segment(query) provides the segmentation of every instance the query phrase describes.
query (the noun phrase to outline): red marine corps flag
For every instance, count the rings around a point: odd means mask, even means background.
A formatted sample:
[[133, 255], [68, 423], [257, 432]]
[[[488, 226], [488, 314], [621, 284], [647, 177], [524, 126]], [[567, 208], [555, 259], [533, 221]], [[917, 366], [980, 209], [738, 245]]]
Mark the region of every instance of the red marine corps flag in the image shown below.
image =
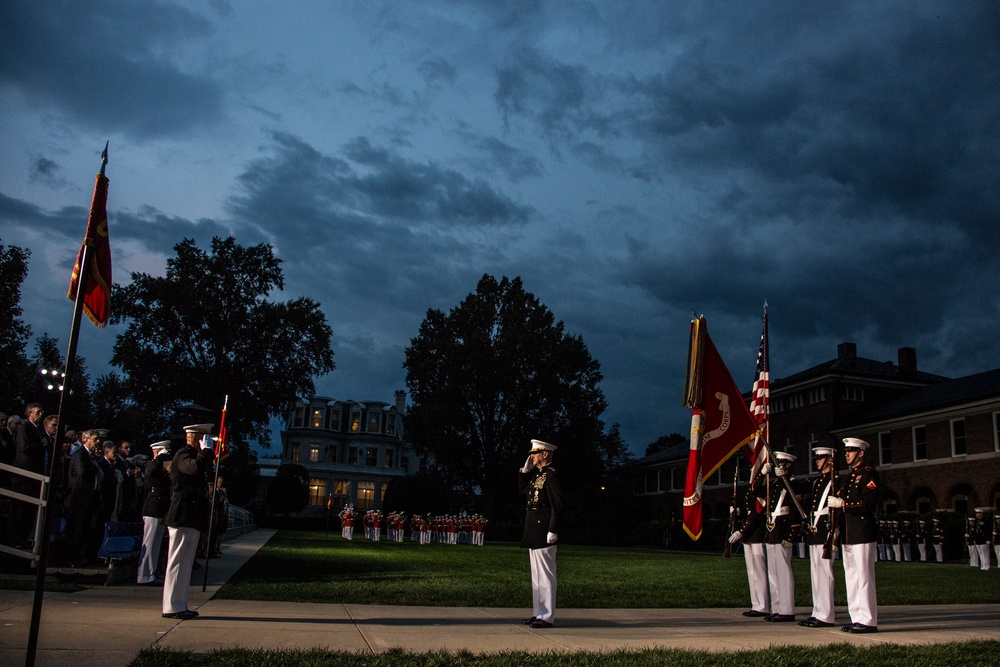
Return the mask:
[[[85, 239], [78, 254], [69, 285], [68, 298], [76, 301], [81, 278], [83, 283], [81, 295], [83, 311], [97, 327], [102, 328], [107, 324], [110, 313], [112, 274], [111, 251], [108, 232], [107, 210], [108, 180], [104, 173], [107, 162], [107, 144], [102, 155], [102, 165], [100, 173], [96, 177], [96, 181]], [[88, 266], [82, 266], [85, 255], [84, 249], [90, 247]]]
[[685, 387], [685, 406], [693, 409], [689, 460], [686, 477], [683, 517], [683, 528], [693, 540], [698, 540], [702, 532], [702, 484], [727, 460], [741, 448], [749, 445], [758, 435], [757, 426], [731, 376], [708, 334], [706, 321], [704, 316], [692, 320]]

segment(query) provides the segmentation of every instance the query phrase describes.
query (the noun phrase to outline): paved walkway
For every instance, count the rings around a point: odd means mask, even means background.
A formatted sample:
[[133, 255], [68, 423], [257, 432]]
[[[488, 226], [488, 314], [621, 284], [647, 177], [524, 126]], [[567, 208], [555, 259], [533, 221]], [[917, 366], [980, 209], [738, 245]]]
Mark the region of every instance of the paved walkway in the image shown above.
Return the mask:
[[[774, 625], [742, 617], [739, 609], [560, 609], [557, 628], [536, 631], [521, 624], [527, 609], [413, 607], [343, 604], [256, 602], [211, 599], [221, 585], [269, 539], [274, 531], [258, 530], [223, 544], [224, 557], [210, 561], [208, 589], [202, 593], [203, 570], [194, 571], [190, 603], [202, 616], [189, 622], [165, 619], [160, 616], [161, 588], [131, 586], [95, 587], [71, 594], [48, 593], [45, 597], [36, 666], [125, 667], [141, 649], [153, 646], [196, 652], [231, 646], [272, 649], [321, 648], [376, 654], [397, 647], [416, 652], [442, 650], [487, 653], [512, 650], [543, 652], [667, 647], [717, 651], [761, 648], [784, 644], [817, 645], [845, 642], [858, 645], [935, 643], [979, 639], [1000, 640], [1000, 605], [967, 605], [880, 607], [878, 635], [848, 635], [838, 628], [811, 629], [792, 624]], [[0, 665], [24, 665], [33, 593], [0, 591]], [[846, 609], [838, 608], [838, 621], [847, 622]], [[804, 619], [810, 610], [801, 608], [796, 611]]]

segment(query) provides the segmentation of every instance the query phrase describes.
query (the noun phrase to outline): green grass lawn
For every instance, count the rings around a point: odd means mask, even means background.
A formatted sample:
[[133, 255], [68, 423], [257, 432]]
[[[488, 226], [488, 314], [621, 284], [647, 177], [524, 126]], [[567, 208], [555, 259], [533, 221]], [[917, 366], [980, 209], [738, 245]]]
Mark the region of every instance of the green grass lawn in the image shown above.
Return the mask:
[[[527, 607], [531, 601], [527, 551], [508, 542], [483, 546], [374, 542], [359, 539], [344, 541], [338, 533], [280, 531], [219, 591], [218, 598], [312, 602], [437, 606]], [[559, 602], [560, 608], [646, 608], [747, 607], [749, 598], [743, 556], [726, 559], [720, 555], [561, 545], [558, 556]], [[966, 603], [1000, 603], [1000, 574], [959, 565], [879, 562], [876, 569], [879, 603], [885, 605]], [[811, 605], [808, 560], [794, 560], [797, 605]], [[846, 604], [841, 562], [834, 564], [837, 575], [836, 604]]]
[[367, 667], [710, 667], [789, 667], [805, 665], [867, 667], [962, 667], [996, 665], [1000, 641], [979, 641], [927, 646], [882, 645], [869, 648], [839, 644], [820, 647], [785, 646], [763, 650], [713, 653], [676, 649], [656, 649], [599, 653], [590, 652], [533, 654], [513, 651], [494, 654], [451, 653], [447, 652], [411, 653], [395, 649], [378, 655], [319, 650], [299, 651], [268, 651], [229, 649], [213, 651], [197, 655], [182, 652], [153, 649], [144, 651], [130, 663], [130, 667], [344, 667], [360, 665]]

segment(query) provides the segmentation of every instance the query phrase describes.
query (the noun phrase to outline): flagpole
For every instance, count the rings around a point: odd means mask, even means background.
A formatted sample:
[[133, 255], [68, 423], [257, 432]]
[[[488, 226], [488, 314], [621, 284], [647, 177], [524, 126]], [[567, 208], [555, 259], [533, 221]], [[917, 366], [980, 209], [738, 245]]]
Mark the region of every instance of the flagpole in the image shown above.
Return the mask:
[[216, 502], [216, 495], [218, 491], [218, 482], [221, 465], [222, 456], [225, 446], [224, 440], [227, 436], [225, 424], [225, 417], [228, 404], [228, 393], [224, 400], [224, 404], [220, 426], [220, 433], [218, 443], [216, 448], [215, 475], [212, 488], [209, 521], [206, 543], [205, 568], [202, 592], [207, 591], [208, 572], [212, 546], [212, 534]]
[[[86, 282], [83, 278], [87, 273], [93, 260], [93, 250], [89, 244], [84, 243], [75, 299], [62, 384], [59, 407], [57, 414], [56, 431], [50, 456], [49, 482], [44, 505], [41, 510], [41, 531], [36, 578], [25, 663], [25, 667], [34, 667], [37, 648], [47, 572], [51, 526], [51, 518], [54, 508], [48, 500], [52, 493], [52, 486], [61, 478], [60, 469], [63, 463], [62, 425], [72, 380], [76, 369], [76, 355], [84, 302], [83, 293]], [[108, 158], [108, 141], [101, 155], [100, 176], [104, 176]]]

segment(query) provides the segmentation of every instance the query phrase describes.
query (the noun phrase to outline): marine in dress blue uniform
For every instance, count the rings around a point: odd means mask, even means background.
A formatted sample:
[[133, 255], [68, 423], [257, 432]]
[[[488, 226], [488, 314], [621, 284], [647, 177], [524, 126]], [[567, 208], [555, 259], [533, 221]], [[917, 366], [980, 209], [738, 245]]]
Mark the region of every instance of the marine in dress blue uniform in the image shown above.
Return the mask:
[[201, 532], [207, 529], [209, 518], [208, 475], [215, 457], [214, 448], [206, 438], [214, 424], [197, 424], [185, 427], [186, 445], [175, 454], [171, 462], [170, 478], [172, 487], [171, 502], [165, 518], [170, 540], [162, 603], [163, 617], [185, 620], [198, 617], [198, 612], [188, 609], [188, 597], [191, 574]]
[[540, 440], [531, 440], [532, 448], [519, 476], [519, 490], [526, 495], [527, 507], [521, 546], [528, 549], [531, 569], [533, 612], [532, 618], [522, 621], [533, 628], [548, 628], [553, 626], [557, 587], [556, 560], [560, 520], [563, 504], [559, 471], [550, 464], [557, 446]]
[[878, 527], [875, 515], [877, 509], [880, 480], [879, 472], [865, 461], [868, 442], [855, 438], [844, 438], [845, 456], [850, 470], [841, 484], [838, 494], [828, 500], [829, 508], [843, 510], [840, 515], [842, 554], [851, 624], [843, 626], [842, 631], [859, 634], [877, 632], [877, 603], [875, 569], [877, 551]]

